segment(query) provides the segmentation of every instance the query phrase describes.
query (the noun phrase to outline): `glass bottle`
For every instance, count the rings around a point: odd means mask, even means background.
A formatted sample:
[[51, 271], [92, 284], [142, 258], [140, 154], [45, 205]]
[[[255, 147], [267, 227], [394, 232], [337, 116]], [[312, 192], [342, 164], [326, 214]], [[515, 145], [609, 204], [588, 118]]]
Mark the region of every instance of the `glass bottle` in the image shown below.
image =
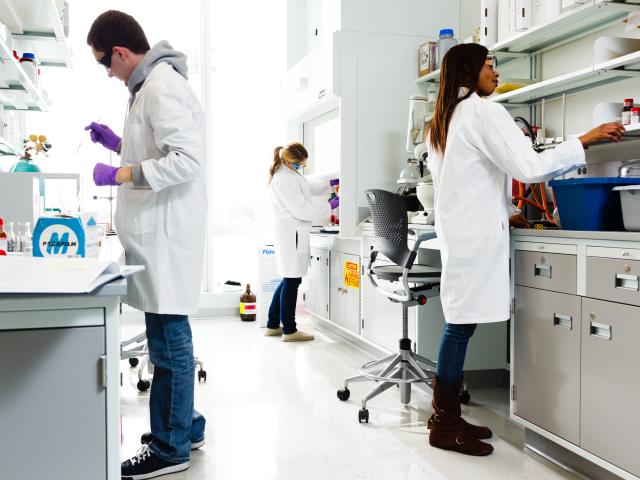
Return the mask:
[[240, 317], [242, 321], [256, 321], [256, 296], [252, 291], [251, 293], [250, 284], [247, 283], [246, 290], [243, 294], [240, 299]]
[[8, 237], [8, 249], [7, 251], [11, 253], [19, 251], [18, 250], [18, 243], [17, 238], [15, 234], [14, 227], [14, 222], [9, 222], [9, 229], [7, 233]]
[[32, 253], [32, 239], [30, 226], [30, 222], [24, 222], [21, 231], [19, 235], [19, 251], [31, 255]]
[[624, 106], [622, 112], [622, 123], [623, 125], [627, 125], [631, 124], [631, 119], [632, 111], [634, 104], [634, 100], [632, 99], [625, 99], [624, 102]]

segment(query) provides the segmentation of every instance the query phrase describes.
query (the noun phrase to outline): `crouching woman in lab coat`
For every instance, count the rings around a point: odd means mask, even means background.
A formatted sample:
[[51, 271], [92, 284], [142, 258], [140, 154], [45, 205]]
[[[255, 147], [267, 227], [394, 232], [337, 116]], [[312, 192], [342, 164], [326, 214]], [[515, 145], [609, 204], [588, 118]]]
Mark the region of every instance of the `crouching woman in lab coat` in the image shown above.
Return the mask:
[[[329, 216], [329, 204], [323, 202], [319, 205], [313, 203], [312, 196], [318, 196], [329, 191], [329, 179], [318, 179], [311, 183], [301, 174], [308, 158], [307, 150], [301, 143], [292, 143], [287, 146], [276, 148], [270, 172], [271, 196], [275, 219], [275, 245], [278, 274], [283, 278], [274, 295], [269, 311], [267, 326], [265, 336], [283, 336], [283, 341], [288, 342], [308, 341], [314, 339], [313, 335], [297, 330], [295, 315], [298, 288], [308, 269], [310, 256], [310, 231], [313, 221], [324, 215]], [[338, 208], [339, 198], [331, 200], [330, 208]]]
[[585, 147], [602, 140], [619, 141], [623, 128], [617, 123], [605, 124], [580, 137], [566, 141], [555, 148], [538, 154], [504, 107], [483, 98], [492, 94], [499, 83], [494, 59], [485, 47], [473, 43], [453, 47], [443, 59], [440, 88], [434, 117], [430, 125], [427, 140], [430, 167], [435, 183], [435, 228], [441, 243], [442, 272], [441, 283], [441, 299], [446, 323], [437, 358], [437, 376], [433, 385], [433, 414], [429, 422], [431, 446], [471, 455], [489, 455], [494, 447], [480, 440], [490, 438], [492, 434], [488, 428], [471, 425], [461, 418], [459, 395], [467, 345], [478, 324], [507, 321], [510, 317], [509, 255], [509, 222], [511, 213], [511, 178], [528, 183], [544, 182], [585, 165]]

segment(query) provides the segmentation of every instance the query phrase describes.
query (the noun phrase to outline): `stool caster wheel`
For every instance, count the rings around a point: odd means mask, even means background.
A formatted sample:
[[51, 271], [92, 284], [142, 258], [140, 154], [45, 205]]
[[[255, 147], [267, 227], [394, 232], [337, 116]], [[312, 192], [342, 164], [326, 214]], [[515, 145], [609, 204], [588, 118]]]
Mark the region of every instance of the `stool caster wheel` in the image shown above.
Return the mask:
[[137, 384], [137, 388], [140, 392], [144, 392], [146, 391], [150, 388], [151, 384], [152, 383], [148, 380], [139, 380]]
[[349, 399], [350, 395], [350, 391], [348, 388], [344, 388], [337, 391], [337, 397], [342, 401], [346, 401]]
[[358, 415], [359, 423], [368, 423], [369, 421], [369, 413], [368, 409], [364, 409], [364, 408], [360, 410]]
[[207, 378], [207, 372], [203, 370], [199, 370], [198, 373], [198, 381], [206, 382]]
[[131, 357], [133, 358], [129, 358], [128, 363], [129, 361], [129, 364], [132, 368], [138, 366], [139, 362], [139, 359], [135, 357]]
[[461, 404], [465, 404], [465, 405], [469, 403], [471, 398], [469, 391], [465, 390], [460, 393], [460, 400]]

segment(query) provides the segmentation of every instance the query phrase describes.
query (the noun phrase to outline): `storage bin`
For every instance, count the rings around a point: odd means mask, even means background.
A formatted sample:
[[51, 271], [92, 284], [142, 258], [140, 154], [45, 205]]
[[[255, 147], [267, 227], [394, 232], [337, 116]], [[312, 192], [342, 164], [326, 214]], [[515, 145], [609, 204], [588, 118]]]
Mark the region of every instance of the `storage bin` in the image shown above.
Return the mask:
[[617, 187], [613, 190], [619, 191], [622, 209], [623, 220], [625, 229], [629, 231], [640, 231], [640, 185], [631, 185], [627, 186]]
[[601, 231], [620, 231], [624, 230], [621, 205], [618, 192], [613, 191], [614, 187], [629, 185], [640, 185], [640, 178], [604, 177], [606, 178], [581, 178], [549, 181], [549, 185], [553, 188], [563, 229], [570, 230]]

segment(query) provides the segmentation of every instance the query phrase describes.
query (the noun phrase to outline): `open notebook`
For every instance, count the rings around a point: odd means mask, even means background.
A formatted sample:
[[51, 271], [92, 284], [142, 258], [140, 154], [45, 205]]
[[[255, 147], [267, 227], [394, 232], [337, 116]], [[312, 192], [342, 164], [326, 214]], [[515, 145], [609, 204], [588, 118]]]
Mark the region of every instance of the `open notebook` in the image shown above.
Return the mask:
[[9, 256], [0, 257], [0, 294], [76, 294], [89, 293], [103, 285], [119, 278], [125, 278], [145, 268], [141, 266], [122, 266], [115, 262], [76, 258], [59, 259]]

